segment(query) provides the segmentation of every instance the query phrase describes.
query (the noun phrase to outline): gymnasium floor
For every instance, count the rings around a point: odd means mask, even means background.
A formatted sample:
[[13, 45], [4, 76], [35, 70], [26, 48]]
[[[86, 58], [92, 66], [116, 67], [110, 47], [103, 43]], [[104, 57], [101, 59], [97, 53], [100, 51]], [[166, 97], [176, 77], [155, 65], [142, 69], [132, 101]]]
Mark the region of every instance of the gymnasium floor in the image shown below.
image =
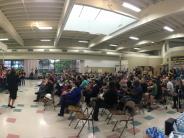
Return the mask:
[[[18, 98], [16, 102], [16, 108], [14, 109], [7, 108], [7, 104], [8, 96], [6, 93], [0, 93], [0, 138], [75, 138], [79, 130], [80, 124], [78, 128], [74, 130], [75, 121], [71, 127], [68, 126], [69, 122], [67, 114], [63, 120], [57, 116], [59, 109], [58, 107], [55, 111], [51, 108], [49, 108], [45, 111], [43, 111], [43, 107], [41, 104], [37, 104], [33, 102], [35, 98], [36, 87], [35, 87], [38, 81], [26, 81], [26, 86], [19, 88], [18, 94]], [[136, 134], [134, 137], [131, 127], [133, 126], [130, 124], [124, 134], [123, 138], [127, 137], [128, 138], [143, 138], [145, 134], [145, 129], [149, 127], [153, 127], [154, 126], [164, 130], [164, 121], [171, 117], [176, 117], [180, 114], [170, 109], [166, 110], [160, 107], [159, 109], [148, 113], [148, 112], [138, 114], [135, 118], [136, 120], [135, 124], [136, 126]], [[123, 129], [120, 124], [115, 132], [111, 131], [115, 119], [114, 117], [112, 121], [108, 126], [105, 121], [105, 115], [102, 117], [100, 117], [100, 121], [95, 123], [95, 136], [92, 135], [92, 129], [87, 129], [87, 125], [82, 132], [80, 138], [116, 138], [119, 136], [119, 132]]]

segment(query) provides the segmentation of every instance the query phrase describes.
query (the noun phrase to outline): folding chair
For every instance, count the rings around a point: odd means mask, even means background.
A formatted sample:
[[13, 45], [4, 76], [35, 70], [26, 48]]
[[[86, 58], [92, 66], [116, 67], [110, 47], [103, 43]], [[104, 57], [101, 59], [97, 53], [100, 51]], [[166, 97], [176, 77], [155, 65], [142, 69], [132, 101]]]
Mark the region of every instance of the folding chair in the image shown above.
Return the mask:
[[93, 112], [93, 108], [89, 113], [89, 111], [88, 107], [87, 107], [84, 112], [77, 112], [76, 115], [76, 119], [78, 119], [78, 121], [76, 125], [75, 124], [75, 129], [76, 129], [80, 121], [84, 121], [82, 126], [77, 135], [78, 138], [79, 136], [87, 122], [88, 122], [88, 129], [90, 126], [90, 122], [89, 124], [90, 120], [92, 124], [93, 134], [94, 136], [94, 121], [92, 117]]
[[70, 117], [71, 119], [70, 123], [69, 124], [70, 127], [73, 121], [74, 121], [75, 117], [71, 118], [73, 116], [72, 115], [73, 113], [82, 112], [82, 107], [79, 105], [69, 105], [68, 108], [68, 110], [70, 113], [69, 119]]
[[127, 101], [127, 102], [124, 109], [125, 109], [125, 115], [121, 115], [121, 119], [116, 121], [116, 122], [112, 130], [113, 131], [114, 131], [119, 121], [120, 122], [125, 122], [125, 127], [124, 125], [123, 129], [120, 134], [119, 138], [121, 138], [122, 135], [126, 127], [127, 128], [128, 127], [128, 123], [131, 122], [132, 122], [134, 135], [135, 135], [135, 131], [134, 118], [136, 110], [135, 105], [136, 104], [132, 101]]

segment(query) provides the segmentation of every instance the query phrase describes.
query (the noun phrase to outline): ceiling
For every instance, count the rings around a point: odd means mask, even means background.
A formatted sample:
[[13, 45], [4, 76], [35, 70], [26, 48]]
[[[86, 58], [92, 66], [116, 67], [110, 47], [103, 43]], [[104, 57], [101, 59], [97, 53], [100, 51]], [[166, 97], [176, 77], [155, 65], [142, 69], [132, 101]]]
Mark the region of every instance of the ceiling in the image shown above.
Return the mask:
[[[144, 51], [148, 53], [148, 51], [159, 51], [165, 40], [169, 40], [173, 43], [177, 42], [184, 43], [183, 39], [184, 35], [184, 9], [182, 5], [184, 5], [184, 0], [109, 0], [33, 0], [0, 0], [0, 38], [8, 38], [8, 41], [2, 41], [2, 43], [6, 44], [9, 49], [31, 49], [46, 49], [71, 50], [78, 50], [76, 49], [84, 50], [88, 49], [88, 51], [109, 51], [121, 53], [129, 51], [137, 52]], [[102, 10], [118, 13], [122, 16], [125, 16], [136, 20], [132, 23], [119, 28], [114, 32], [108, 35], [96, 33], [90, 34], [87, 30], [82, 32], [75, 30], [66, 30], [65, 27], [72, 11], [72, 9], [76, 4], [80, 5], [84, 5]], [[141, 12], [135, 12], [122, 6], [125, 1], [141, 9]], [[48, 26], [53, 28], [49, 30], [40, 30], [37, 26]], [[175, 30], [173, 32], [169, 32], [163, 29], [164, 26], [168, 26]], [[129, 39], [130, 36], [134, 36], [140, 39], [137, 41]], [[108, 22], [104, 22], [103, 26], [107, 29], [106, 25], [110, 22], [108, 18]], [[113, 24], [115, 21], [115, 17], [110, 17]], [[116, 47], [109, 44], [114, 44], [119, 45]], [[85, 44], [78, 41], [87, 41]], [[45, 39], [50, 41], [39, 41]], [[139, 50], [133, 49], [135, 48], [139, 48]], [[173, 41], [174, 38], [178, 41]], [[122, 21], [123, 24], [126, 21]]]

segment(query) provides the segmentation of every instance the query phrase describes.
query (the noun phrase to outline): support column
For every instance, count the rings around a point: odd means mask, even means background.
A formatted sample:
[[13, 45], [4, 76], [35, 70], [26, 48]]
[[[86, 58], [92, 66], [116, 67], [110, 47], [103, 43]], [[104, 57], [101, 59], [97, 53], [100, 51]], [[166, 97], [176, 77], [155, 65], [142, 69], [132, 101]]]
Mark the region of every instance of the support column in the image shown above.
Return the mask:
[[78, 69], [79, 67], [79, 73], [83, 73], [81, 74], [85, 73], [84, 60], [79, 60]]
[[120, 62], [120, 66], [119, 71], [122, 71], [122, 56], [120, 54], [120, 60], [119, 58]]

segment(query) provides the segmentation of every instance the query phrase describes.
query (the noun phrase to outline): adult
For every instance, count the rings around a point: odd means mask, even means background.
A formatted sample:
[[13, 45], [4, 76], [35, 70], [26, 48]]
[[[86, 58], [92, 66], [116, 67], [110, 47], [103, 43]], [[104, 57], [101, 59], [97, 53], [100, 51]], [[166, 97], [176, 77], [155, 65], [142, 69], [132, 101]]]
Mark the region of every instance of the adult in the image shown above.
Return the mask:
[[39, 69], [35, 68], [35, 79], [38, 79], [38, 70]]
[[143, 90], [139, 81], [140, 80], [135, 80], [133, 86], [132, 92], [129, 94], [131, 94], [131, 98], [135, 103], [139, 104], [141, 102], [143, 93]]
[[44, 87], [40, 89], [43, 89], [37, 93], [37, 97], [35, 101], [34, 99], [34, 102], [39, 102], [39, 100], [45, 96], [45, 95], [49, 93], [50, 95], [53, 91], [54, 85], [54, 81], [52, 77], [48, 77], [50, 78], [46, 78], [44, 82], [42, 87]]
[[84, 89], [88, 86], [89, 82], [90, 81], [88, 81], [86, 76], [83, 76], [83, 79], [81, 84], [80, 85], [81, 88]]
[[99, 108], [111, 108], [115, 106], [116, 104], [117, 106], [118, 95], [117, 97], [117, 92], [115, 90], [115, 86], [114, 82], [110, 82], [109, 84], [109, 88], [108, 88], [107, 92], [106, 92], [103, 94], [99, 95], [99, 97], [96, 101], [95, 108], [94, 106], [93, 119], [96, 121], [98, 121]]
[[75, 105], [79, 103], [80, 102], [81, 94], [81, 86], [80, 88], [78, 83], [72, 83], [73, 86], [71, 87], [75, 87], [69, 92], [65, 93], [62, 94], [61, 101], [60, 100], [61, 105], [60, 114], [59, 112], [58, 116], [63, 117], [64, 117], [64, 112], [66, 107], [70, 105]]
[[17, 75], [16, 76], [16, 72], [15, 69], [12, 69], [10, 73], [7, 77], [8, 90], [9, 90], [10, 95], [9, 96], [8, 107], [15, 108], [14, 105], [14, 103], [17, 97], [17, 93], [18, 89], [19, 79]]
[[167, 90], [170, 96], [171, 95], [173, 97], [173, 101], [174, 105], [173, 103], [173, 108], [176, 108], [177, 106], [176, 107], [177, 103], [177, 93], [175, 91], [173, 82], [170, 80], [172, 80], [171, 77], [168, 77], [167, 80]]
[[177, 108], [181, 109], [181, 100], [184, 96], [184, 86], [181, 79], [179, 79], [176, 81], [175, 92], [177, 93], [177, 97], [178, 101], [177, 99], [177, 106], [178, 104]]

